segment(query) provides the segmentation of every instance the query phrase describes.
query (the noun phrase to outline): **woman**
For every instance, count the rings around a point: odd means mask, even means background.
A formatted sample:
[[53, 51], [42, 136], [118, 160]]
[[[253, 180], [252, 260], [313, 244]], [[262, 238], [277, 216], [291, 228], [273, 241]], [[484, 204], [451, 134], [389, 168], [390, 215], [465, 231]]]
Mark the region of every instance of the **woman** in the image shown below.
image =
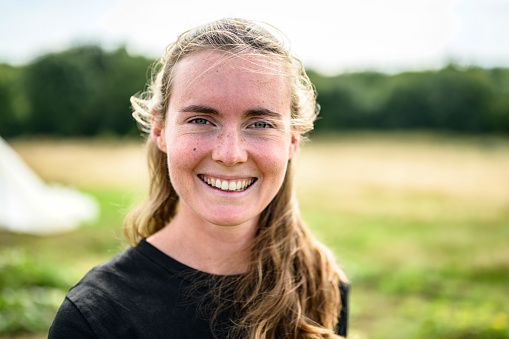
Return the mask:
[[180, 338], [330, 338], [346, 335], [346, 279], [327, 250], [313, 238], [301, 220], [294, 195], [291, 160], [305, 134], [311, 129], [318, 110], [313, 89], [300, 62], [289, 55], [276, 38], [259, 25], [240, 19], [222, 19], [186, 32], [168, 47], [152, 86], [143, 98], [132, 98], [135, 118], [149, 134], [147, 142], [151, 184], [147, 202], [132, 212], [126, 220], [126, 232], [134, 246], [106, 263], [93, 269], [69, 292], [50, 329], [50, 337], [108, 338], [113, 337]]

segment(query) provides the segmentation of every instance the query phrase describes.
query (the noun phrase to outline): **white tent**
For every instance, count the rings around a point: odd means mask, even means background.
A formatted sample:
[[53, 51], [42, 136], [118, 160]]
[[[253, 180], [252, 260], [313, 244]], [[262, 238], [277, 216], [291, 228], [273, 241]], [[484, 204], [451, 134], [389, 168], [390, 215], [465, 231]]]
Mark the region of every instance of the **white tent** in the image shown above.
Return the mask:
[[75, 190], [61, 186], [45, 184], [24, 162], [8, 144], [0, 136], [0, 229], [4, 229], [12, 232], [42, 235], [67, 231], [78, 227], [80, 223], [94, 219], [98, 214], [98, 206], [95, 200]]

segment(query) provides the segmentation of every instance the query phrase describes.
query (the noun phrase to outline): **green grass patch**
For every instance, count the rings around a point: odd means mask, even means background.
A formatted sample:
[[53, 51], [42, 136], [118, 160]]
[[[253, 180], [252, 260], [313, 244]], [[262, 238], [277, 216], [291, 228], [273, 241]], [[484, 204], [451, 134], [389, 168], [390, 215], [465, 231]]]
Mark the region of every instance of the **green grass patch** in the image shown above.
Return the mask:
[[[351, 309], [351, 333], [359, 338], [452, 338], [456, 339], [479, 338], [509, 338], [509, 299], [505, 298], [509, 293], [509, 260], [507, 244], [509, 237], [509, 212], [503, 208], [493, 211], [488, 219], [481, 211], [471, 210], [462, 215], [451, 218], [448, 206], [455, 206], [456, 202], [443, 201], [444, 213], [431, 218], [424, 218], [407, 210], [408, 215], [379, 209], [380, 205], [395, 204], [384, 200], [377, 201], [371, 196], [366, 202], [363, 213], [327, 204], [320, 206], [316, 203], [303, 206], [303, 215], [317, 237], [333, 250], [340, 265], [346, 272], [352, 282]], [[404, 199], [406, 205], [412, 205], [412, 194]], [[370, 210], [370, 204], [378, 205]], [[423, 197], [416, 197], [418, 203]]]
[[6, 233], [0, 233], [0, 335], [13, 335], [23, 333], [35, 333], [47, 331], [56, 312], [66, 293], [88, 270], [119, 252], [126, 243], [122, 235], [122, 222], [123, 216], [135, 197], [120, 190], [107, 190], [97, 189], [86, 192], [97, 198], [100, 208], [100, 216], [97, 220], [68, 233], [44, 237]]

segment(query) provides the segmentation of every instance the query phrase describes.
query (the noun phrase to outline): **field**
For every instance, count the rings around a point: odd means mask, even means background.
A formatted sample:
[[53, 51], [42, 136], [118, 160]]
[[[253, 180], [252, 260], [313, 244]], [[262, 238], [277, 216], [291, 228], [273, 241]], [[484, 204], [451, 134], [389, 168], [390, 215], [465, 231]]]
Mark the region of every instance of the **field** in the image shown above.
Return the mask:
[[[317, 237], [330, 247], [351, 281], [350, 338], [445, 338], [458, 339], [481, 338], [509, 338], [509, 140], [491, 137], [464, 137], [424, 134], [350, 134], [339, 137], [321, 137], [303, 146], [296, 160], [299, 201], [304, 218]], [[143, 149], [138, 142], [124, 140], [16, 140], [11, 144], [33, 169], [47, 181], [74, 186], [98, 199], [102, 212], [99, 219], [70, 233], [46, 237], [39, 237], [0, 233], [0, 338], [43, 338], [54, 314], [69, 287], [93, 266], [107, 259], [127, 245], [121, 233], [122, 219], [129, 207], [142, 198], [145, 179]]]

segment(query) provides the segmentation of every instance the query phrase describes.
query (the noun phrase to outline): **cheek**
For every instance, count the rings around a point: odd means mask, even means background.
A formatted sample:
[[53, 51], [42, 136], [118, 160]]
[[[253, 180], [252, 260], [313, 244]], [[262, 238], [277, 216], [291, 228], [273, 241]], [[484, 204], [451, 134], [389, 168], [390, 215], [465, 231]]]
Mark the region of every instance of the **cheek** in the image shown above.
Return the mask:
[[203, 148], [196, 142], [187, 142], [184, 140], [180, 140], [170, 145], [169, 145], [167, 153], [168, 155], [168, 165], [169, 171], [173, 182], [173, 179], [180, 179], [177, 177], [182, 175], [181, 171], [185, 171], [189, 172], [194, 168], [199, 161], [202, 156], [201, 152]]
[[266, 174], [271, 176], [276, 181], [280, 181], [284, 176], [286, 172], [286, 168], [288, 163], [288, 149], [284, 147], [280, 143], [277, 145], [273, 145], [270, 147], [260, 147], [257, 153], [259, 166], [264, 168], [262, 169]]

